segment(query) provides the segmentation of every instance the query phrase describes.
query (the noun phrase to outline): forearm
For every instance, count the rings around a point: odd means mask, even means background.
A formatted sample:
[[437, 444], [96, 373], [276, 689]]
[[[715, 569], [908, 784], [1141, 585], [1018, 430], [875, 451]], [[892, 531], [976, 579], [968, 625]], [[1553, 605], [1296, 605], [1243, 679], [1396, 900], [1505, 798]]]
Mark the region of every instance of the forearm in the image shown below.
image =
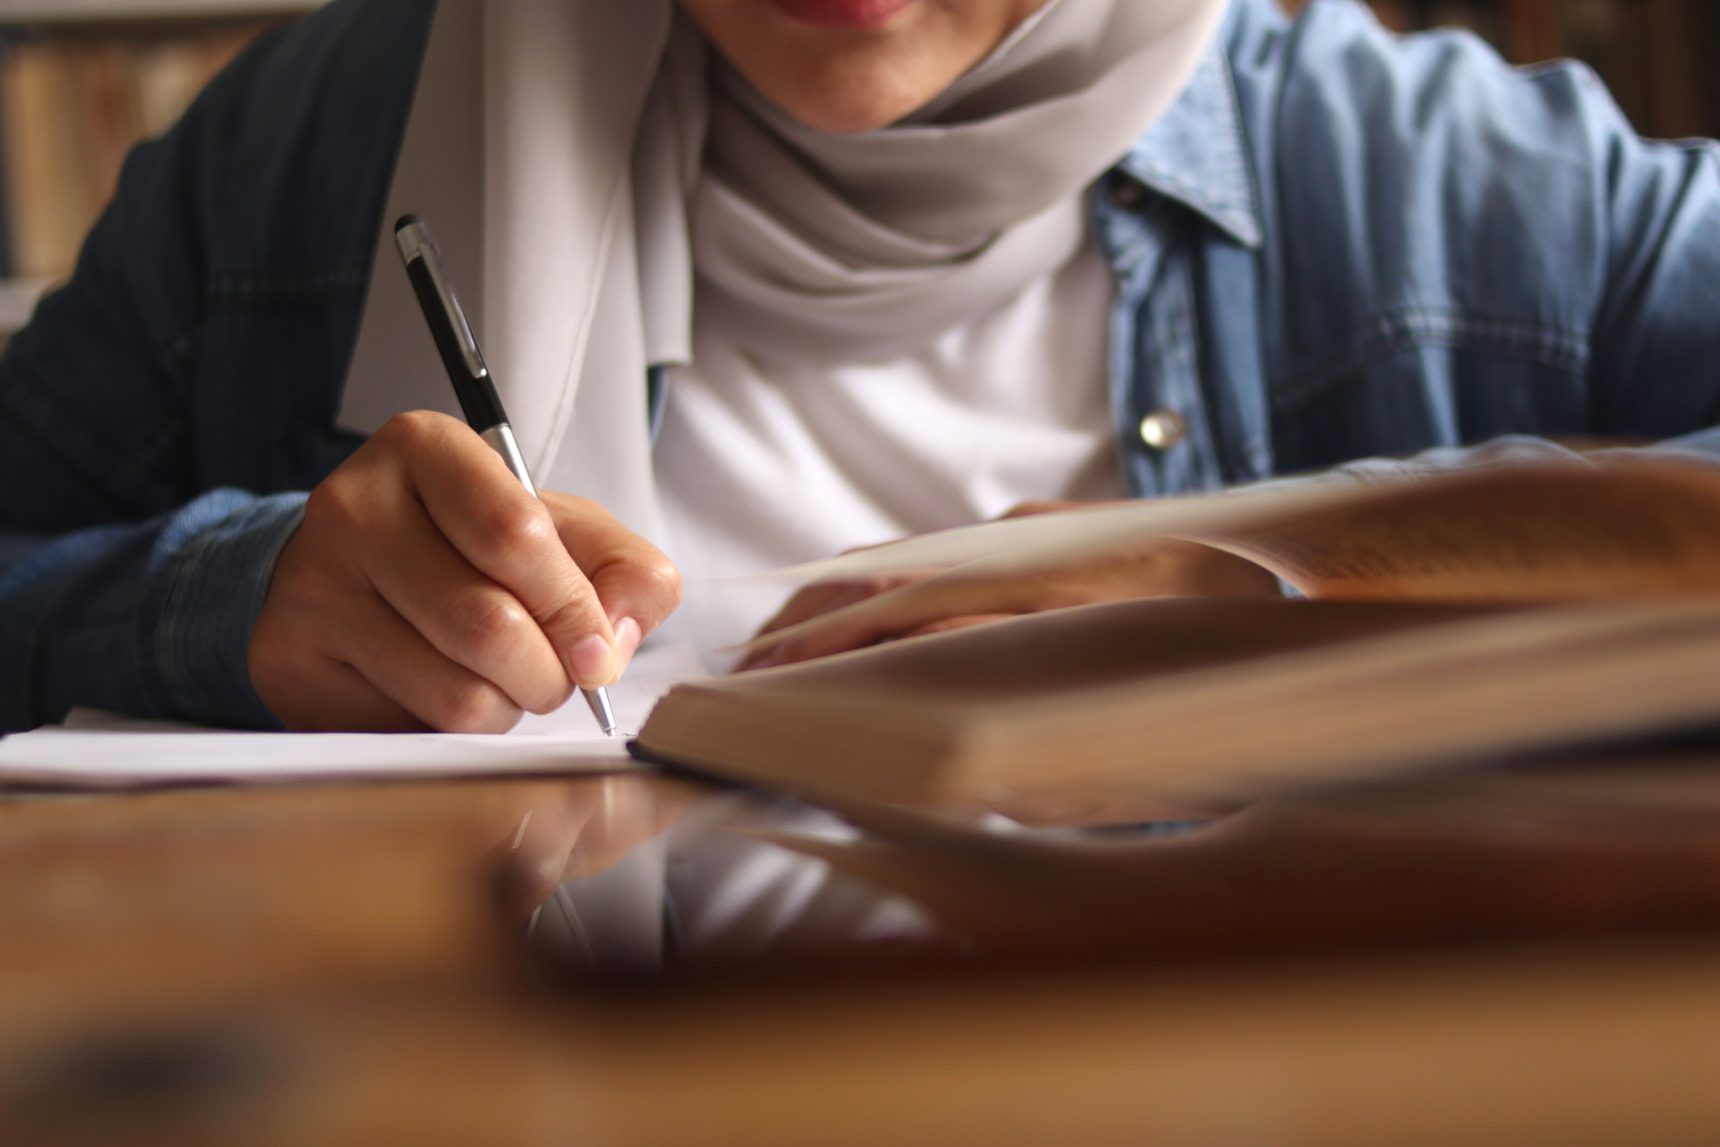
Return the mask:
[[61, 718], [72, 706], [89, 706], [145, 716], [173, 717], [214, 724], [268, 727], [276, 722], [252, 690], [246, 668], [246, 646], [278, 555], [303, 516], [303, 494], [257, 498], [234, 490], [217, 490], [173, 512], [139, 523], [94, 527], [57, 536], [0, 535], [0, 731], [14, 731]]

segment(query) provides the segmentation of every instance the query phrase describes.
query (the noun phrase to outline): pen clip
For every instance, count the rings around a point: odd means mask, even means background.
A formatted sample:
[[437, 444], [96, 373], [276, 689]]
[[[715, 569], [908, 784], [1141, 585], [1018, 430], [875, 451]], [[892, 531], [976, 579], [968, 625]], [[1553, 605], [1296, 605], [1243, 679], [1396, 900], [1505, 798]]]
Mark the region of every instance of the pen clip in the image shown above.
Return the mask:
[[416, 264], [420, 266], [450, 323], [459, 355], [473, 379], [487, 378], [488, 370], [472, 330], [447, 273], [439, 246], [426, 224], [415, 215], [407, 215], [398, 222], [395, 231], [396, 245], [409, 270]]

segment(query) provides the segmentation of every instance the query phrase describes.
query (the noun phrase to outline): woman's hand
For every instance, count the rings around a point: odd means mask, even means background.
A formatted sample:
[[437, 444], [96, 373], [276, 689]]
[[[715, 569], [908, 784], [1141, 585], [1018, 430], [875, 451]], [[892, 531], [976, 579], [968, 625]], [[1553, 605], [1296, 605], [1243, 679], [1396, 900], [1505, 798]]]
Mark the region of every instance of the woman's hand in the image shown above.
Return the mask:
[[[1063, 565], [1007, 575], [946, 571], [931, 571], [809, 586], [796, 593], [760, 631], [738, 668], [755, 669], [791, 663], [891, 640], [954, 629], [1011, 616], [1108, 601], [1167, 596], [1237, 597], [1279, 596], [1277, 578], [1254, 563], [1205, 545], [1171, 540], [1156, 540], [1123, 549], [1112, 549]], [[1019, 517], [1078, 508], [1078, 504], [1038, 502], [1021, 505], [1004, 517]], [[868, 608], [851, 608], [888, 594]]]
[[679, 604], [679, 574], [664, 555], [591, 502], [553, 493], [534, 499], [484, 441], [460, 421], [438, 414], [416, 411], [392, 420], [311, 493], [303, 524], [283, 552], [249, 643], [251, 681], [264, 703], [290, 728], [304, 730], [377, 730], [506, 731], [526, 712], [552, 712], [578, 687], [596, 688], [615, 681], [644, 637]]

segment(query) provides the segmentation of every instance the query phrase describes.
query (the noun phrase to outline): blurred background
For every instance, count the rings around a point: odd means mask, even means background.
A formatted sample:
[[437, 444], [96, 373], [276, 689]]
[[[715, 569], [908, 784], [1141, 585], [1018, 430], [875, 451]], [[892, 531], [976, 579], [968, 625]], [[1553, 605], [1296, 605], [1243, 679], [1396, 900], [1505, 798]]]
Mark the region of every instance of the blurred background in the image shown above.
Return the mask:
[[[26, 320], [40, 291], [69, 272], [82, 237], [112, 193], [125, 153], [134, 141], [166, 130], [208, 78], [259, 32], [316, 6], [319, 0], [0, 0], [0, 340]], [[1720, 4], [1713, 0], [1371, 0], [1383, 21], [1398, 31], [1454, 24], [1472, 29], [1521, 64], [1569, 55], [1586, 60], [1604, 77], [1640, 131], [1656, 137], [1720, 136], [1720, 72], [1703, 59], [1720, 40]], [[1282, 0], [1294, 10], [1311, 0]]]
[[[1637, 128], [1645, 135], [1662, 138], [1720, 135], [1720, 75], [1707, 61], [1720, 41], [1720, 4], [1712, 0], [1369, 0], [1382, 22], [1399, 32], [1447, 25], [1468, 28], [1493, 43], [1507, 58], [1522, 65], [1566, 56], [1585, 60], [1601, 74]], [[1320, 0], [1281, 0], [1292, 11]]]

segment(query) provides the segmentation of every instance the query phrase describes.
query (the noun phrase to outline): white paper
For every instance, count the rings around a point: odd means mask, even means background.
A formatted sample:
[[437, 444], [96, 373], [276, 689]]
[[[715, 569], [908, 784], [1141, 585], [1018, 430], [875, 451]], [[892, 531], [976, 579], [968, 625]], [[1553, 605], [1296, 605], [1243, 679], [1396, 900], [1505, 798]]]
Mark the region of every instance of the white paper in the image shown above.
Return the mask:
[[[65, 724], [0, 738], [0, 784], [99, 789], [198, 784], [257, 784], [379, 778], [437, 778], [490, 775], [553, 775], [625, 771], [642, 768], [625, 751], [630, 734], [610, 738], [602, 734], [582, 698], [576, 697], [554, 715], [528, 718], [507, 735], [413, 734], [315, 734], [240, 732], [130, 718], [87, 710], [73, 711]], [[643, 652], [622, 682], [609, 690], [621, 730], [637, 730], [657, 697], [696, 661], [683, 651], [668, 647]]]
[[626, 754], [626, 738], [605, 738], [600, 732], [487, 736], [443, 734], [292, 734], [226, 731], [83, 712], [70, 722], [0, 739], [0, 783], [83, 788], [116, 788], [171, 784], [252, 784], [341, 779], [446, 777], [485, 774], [556, 774], [617, 771], [637, 767]]

